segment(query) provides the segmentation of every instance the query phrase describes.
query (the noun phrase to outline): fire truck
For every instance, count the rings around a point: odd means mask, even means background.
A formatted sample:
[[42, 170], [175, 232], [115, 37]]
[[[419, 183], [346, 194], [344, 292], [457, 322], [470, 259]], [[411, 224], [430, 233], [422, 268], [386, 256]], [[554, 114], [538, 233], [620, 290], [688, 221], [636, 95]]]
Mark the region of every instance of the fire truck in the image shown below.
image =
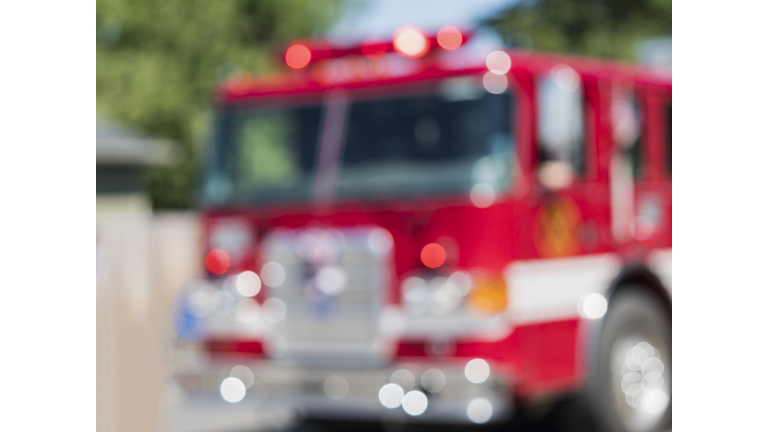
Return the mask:
[[173, 371], [174, 382], [187, 396], [263, 410], [287, 410], [306, 419], [351, 419], [380, 422], [485, 424], [505, 421], [526, 410], [570, 395], [584, 401], [595, 424], [603, 431], [657, 431], [671, 427], [671, 75], [630, 64], [518, 50], [471, 50], [472, 33], [447, 26], [434, 35], [406, 26], [387, 40], [372, 36], [356, 46], [334, 46], [315, 40], [298, 41], [284, 51], [285, 70], [269, 76], [233, 75], [218, 86], [214, 137], [207, 151], [200, 197], [207, 276], [190, 283], [177, 298], [174, 321], [179, 343]]

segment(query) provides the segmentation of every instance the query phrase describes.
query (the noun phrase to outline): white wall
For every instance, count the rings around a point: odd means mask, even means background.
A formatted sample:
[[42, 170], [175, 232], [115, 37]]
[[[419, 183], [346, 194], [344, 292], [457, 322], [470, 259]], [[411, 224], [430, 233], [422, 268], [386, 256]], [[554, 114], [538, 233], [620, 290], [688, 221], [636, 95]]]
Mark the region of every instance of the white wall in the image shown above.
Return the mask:
[[106, 432], [127, 431], [169, 431], [165, 401], [166, 372], [163, 363], [168, 354], [169, 344], [174, 336], [170, 326], [170, 317], [172, 302], [176, 292], [183, 284], [202, 273], [201, 246], [198, 215], [190, 213], [171, 213], [152, 215], [146, 207], [129, 203], [101, 202], [97, 199], [97, 400], [97, 430]]

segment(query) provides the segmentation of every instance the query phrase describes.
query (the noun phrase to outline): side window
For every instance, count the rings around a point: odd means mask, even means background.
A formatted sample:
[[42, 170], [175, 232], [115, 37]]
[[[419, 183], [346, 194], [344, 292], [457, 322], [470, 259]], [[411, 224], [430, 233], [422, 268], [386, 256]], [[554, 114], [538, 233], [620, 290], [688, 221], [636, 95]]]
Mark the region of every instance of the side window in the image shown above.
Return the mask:
[[567, 65], [558, 65], [549, 72], [539, 77], [537, 83], [537, 166], [540, 181], [544, 186], [555, 189], [567, 186], [574, 178], [582, 176], [585, 172], [585, 116], [583, 89], [579, 74]]
[[672, 172], [672, 104], [670, 103], [666, 105], [664, 112], [665, 120], [664, 128], [665, 126], [665, 142], [666, 164], [666, 170], [671, 176]]
[[612, 92], [611, 115], [613, 143], [621, 150], [628, 160], [635, 178], [640, 177], [645, 169], [645, 161], [643, 133], [643, 120], [642, 111], [634, 90], [630, 87], [620, 86], [614, 86]]

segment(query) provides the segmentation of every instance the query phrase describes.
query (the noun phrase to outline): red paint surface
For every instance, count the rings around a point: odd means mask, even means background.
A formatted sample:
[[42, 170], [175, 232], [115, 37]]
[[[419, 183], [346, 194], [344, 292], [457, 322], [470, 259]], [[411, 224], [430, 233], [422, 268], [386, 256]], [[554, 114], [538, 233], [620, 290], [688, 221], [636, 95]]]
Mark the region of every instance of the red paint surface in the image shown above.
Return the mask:
[[[419, 82], [425, 80], [474, 73], [483, 73], [487, 70], [484, 63], [472, 64], [468, 62], [466, 68], [458, 69], [446, 69], [432, 56], [428, 55], [420, 60], [412, 60], [418, 62], [417, 72], [404, 76], [363, 78], [330, 84], [325, 84], [314, 81], [309, 71], [314, 65], [293, 73], [280, 73], [256, 77], [236, 76], [224, 82], [218, 92], [220, 102], [239, 101], [255, 97], [274, 96], [283, 96], [323, 92], [332, 88], [358, 89], [363, 88], [380, 88], [387, 85]], [[556, 54], [531, 53], [527, 51], [506, 50], [512, 61], [511, 76], [545, 73], [558, 64], [565, 63], [581, 75], [583, 81], [598, 81], [632, 84], [647, 86], [671, 92], [671, 78], [635, 65]], [[313, 61], [363, 54], [362, 46], [356, 48], [319, 50], [311, 49]], [[387, 42], [387, 52], [393, 52], [391, 42]], [[436, 39], [429, 42], [436, 44]]]
[[[387, 297], [388, 303], [399, 304], [399, 280], [407, 273], [423, 269], [422, 248], [447, 236], [454, 241], [459, 254], [445, 265], [445, 270], [482, 268], [497, 275], [514, 260], [544, 258], [536, 245], [534, 225], [536, 214], [551, 195], [543, 191], [536, 179], [536, 118], [535, 79], [559, 63], [566, 63], [582, 76], [586, 110], [586, 171], [570, 187], [555, 193], [571, 200], [578, 209], [583, 226], [591, 227], [589, 234], [584, 230], [575, 255], [617, 252], [628, 260], [640, 260], [654, 248], [671, 248], [671, 175], [665, 169], [663, 104], [671, 102], [671, 80], [635, 66], [590, 59], [509, 51], [513, 66], [508, 75], [516, 98], [514, 113], [516, 148], [518, 162], [509, 191], [500, 191], [493, 205], [483, 210], [472, 205], [468, 193], [403, 200], [395, 198], [372, 201], [338, 201], [332, 208], [316, 206], [311, 203], [286, 203], [267, 206], [241, 206], [203, 209], [205, 233], [219, 219], [240, 217], [254, 227], [255, 243], [251, 253], [229, 271], [252, 270], [258, 272], [262, 264], [255, 248], [269, 230], [276, 227], [301, 228], [308, 226], [327, 227], [381, 226], [391, 233], [394, 241], [393, 274]], [[505, 367], [514, 376], [516, 394], [530, 397], [567, 391], [581, 384], [585, 373], [580, 358], [579, 320], [567, 320], [516, 327], [508, 337], [496, 342], [461, 340], [456, 342], [455, 357], [467, 358], [482, 357]], [[610, 86], [616, 83], [634, 86], [642, 110], [645, 171], [635, 180], [637, 200], [652, 196], [661, 204], [661, 218], [651, 241], [616, 244], [611, 233], [609, 168], [613, 145], [610, 127]], [[457, 70], [444, 69], [433, 56], [427, 55], [413, 74], [406, 76], [363, 79], [328, 85], [313, 81], [309, 72], [313, 64], [303, 70], [265, 78], [249, 78], [236, 84], [226, 82], [219, 92], [219, 103], [226, 104], [254, 101], [269, 102], [304, 95], [320, 98], [330, 88], [346, 88], [356, 95], [377, 95], [407, 91], [449, 76], [485, 73], [484, 65]], [[433, 361], [425, 352], [424, 341], [408, 341], [398, 343], [397, 358]], [[212, 342], [211, 351], [261, 352], [259, 341]], [[329, 50], [325, 58], [341, 57], [341, 50]], [[359, 47], [344, 55], [363, 53]]]
[[258, 355], [263, 353], [262, 345], [261, 341], [244, 339], [226, 339], [219, 338], [215, 339], [210, 339], [205, 342], [206, 350], [211, 353], [222, 354], [229, 354], [234, 353]]
[[[579, 320], [568, 320], [520, 326], [514, 329], [508, 337], [496, 342], [468, 341], [457, 341], [454, 353], [449, 357], [467, 359], [482, 358], [497, 365], [505, 365], [518, 394], [522, 396], [527, 396], [556, 391], [568, 390], [576, 384], [580, 375], [577, 370], [577, 351], [576, 346], [578, 338]], [[411, 340], [399, 342], [396, 357], [400, 359], [406, 359], [410, 362], [427, 362], [445, 360], [444, 356], [430, 356], [426, 353], [426, 340]]]

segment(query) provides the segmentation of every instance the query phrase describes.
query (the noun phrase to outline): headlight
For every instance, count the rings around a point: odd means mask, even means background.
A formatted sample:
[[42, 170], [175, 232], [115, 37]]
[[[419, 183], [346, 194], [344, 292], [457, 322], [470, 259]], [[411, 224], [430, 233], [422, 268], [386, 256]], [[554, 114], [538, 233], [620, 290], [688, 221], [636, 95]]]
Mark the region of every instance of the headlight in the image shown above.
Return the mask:
[[404, 279], [401, 288], [401, 292], [404, 306], [411, 315], [420, 315], [426, 312], [429, 307], [429, 283], [424, 279], [416, 276]]
[[[238, 265], [248, 249], [253, 245], [253, 236], [252, 229], [247, 220], [236, 218], [225, 218], [213, 220], [209, 236], [209, 246], [213, 249], [218, 249], [226, 252], [228, 264], [234, 266]], [[215, 272], [213, 274], [222, 274]]]
[[487, 278], [480, 275], [473, 278], [470, 274], [464, 271], [456, 271], [447, 276], [427, 277], [413, 276], [404, 279], [401, 286], [402, 302], [409, 315], [414, 316], [426, 315], [438, 317], [466, 313], [485, 315], [497, 314], [507, 307], [507, 290], [506, 285], [501, 277]]

